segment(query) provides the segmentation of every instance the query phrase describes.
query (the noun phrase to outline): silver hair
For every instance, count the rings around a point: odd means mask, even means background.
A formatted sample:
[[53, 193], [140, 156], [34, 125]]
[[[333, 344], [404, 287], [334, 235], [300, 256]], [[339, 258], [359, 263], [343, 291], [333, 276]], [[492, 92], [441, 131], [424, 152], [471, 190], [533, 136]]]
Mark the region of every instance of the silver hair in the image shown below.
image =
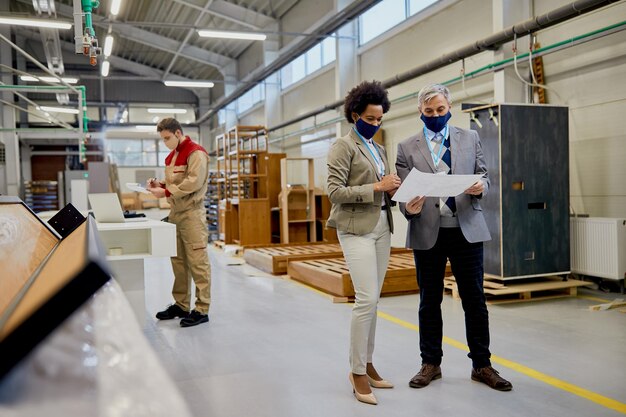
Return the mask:
[[424, 87], [419, 91], [418, 96], [418, 108], [420, 112], [424, 104], [428, 102], [436, 96], [440, 94], [447, 100], [448, 104], [451, 104], [451, 96], [450, 92], [448, 88], [440, 84], [432, 84]]

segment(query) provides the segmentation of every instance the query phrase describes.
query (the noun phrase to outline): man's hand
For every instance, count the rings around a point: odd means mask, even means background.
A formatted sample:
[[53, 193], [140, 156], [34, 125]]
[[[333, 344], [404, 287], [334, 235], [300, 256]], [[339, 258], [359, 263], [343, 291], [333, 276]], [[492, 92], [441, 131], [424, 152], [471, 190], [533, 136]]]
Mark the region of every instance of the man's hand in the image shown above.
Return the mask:
[[484, 184], [482, 180], [478, 180], [477, 182], [463, 192], [466, 194], [473, 195], [479, 195], [483, 193], [484, 189]]
[[426, 197], [424, 196], [418, 196], [407, 202], [405, 208], [408, 214], [419, 214], [421, 211], [425, 201]]
[[157, 178], [151, 178], [149, 179], [148, 179], [146, 188], [155, 188], [160, 187], [160, 184]]
[[165, 197], [165, 189], [160, 187], [151, 187], [146, 189], [148, 190], [148, 191], [158, 198], [162, 198]]

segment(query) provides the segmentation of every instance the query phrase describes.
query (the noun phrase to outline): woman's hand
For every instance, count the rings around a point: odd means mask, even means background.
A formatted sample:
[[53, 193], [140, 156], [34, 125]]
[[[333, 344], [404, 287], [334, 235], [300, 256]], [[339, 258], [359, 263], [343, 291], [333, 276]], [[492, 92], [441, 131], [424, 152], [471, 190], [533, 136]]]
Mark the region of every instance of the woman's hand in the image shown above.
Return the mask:
[[425, 201], [426, 196], [418, 196], [407, 202], [405, 208], [408, 214], [419, 214], [421, 211]]
[[397, 174], [393, 173], [383, 177], [380, 182], [374, 183], [374, 191], [381, 191], [385, 192], [394, 191], [400, 186], [401, 182], [400, 178]]

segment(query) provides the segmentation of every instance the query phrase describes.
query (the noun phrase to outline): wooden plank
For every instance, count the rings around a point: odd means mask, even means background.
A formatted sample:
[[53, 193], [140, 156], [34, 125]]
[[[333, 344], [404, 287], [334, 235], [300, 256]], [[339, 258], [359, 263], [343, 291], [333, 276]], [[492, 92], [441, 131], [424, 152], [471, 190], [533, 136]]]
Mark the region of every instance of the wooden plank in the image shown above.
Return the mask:
[[[288, 273], [291, 278], [307, 284], [328, 293], [341, 298], [341, 302], [349, 301], [355, 295], [347, 265], [343, 258], [328, 258], [323, 259], [300, 261], [289, 261], [288, 266]], [[412, 293], [418, 291], [414, 265], [408, 261], [413, 258], [411, 254], [403, 253], [391, 254], [389, 265], [382, 290], [383, 295]]]
[[[286, 274], [288, 263], [293, 261], [336, 258], [343, 257], [343, 253], [339, 243], [319, 243], [282, 244], [259, 247], [258, 246], [252, 249], [246, 248], [244, 252], [244, 259], [251, 265], [271, 274]], [[392, 254], [403, 254], [410, 257], [412, 263], [412, 251], [402, 248], [391, 248]]]
[[614, 299], [614, 300], [608, 303], [606, 303], [595, 305], [589, 307], [589, 310], [596, 311], [602, 311], [620, 307], [626, 306], [626, 301], [623, 300], [625, 299]]

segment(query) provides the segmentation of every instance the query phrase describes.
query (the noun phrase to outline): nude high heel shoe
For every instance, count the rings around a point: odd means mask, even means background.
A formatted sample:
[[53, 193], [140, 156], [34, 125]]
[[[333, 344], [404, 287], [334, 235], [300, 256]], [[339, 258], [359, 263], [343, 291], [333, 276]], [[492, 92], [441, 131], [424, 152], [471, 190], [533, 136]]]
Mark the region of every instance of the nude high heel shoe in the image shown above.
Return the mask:
[[375, 388], [384, 388], [382, 389], [389, 388], [393, 388], [394, 386], [392, 383], [384, 379], [383, 379], [379, 381], [375, 380], [368, 375], [367, 374], [367, 378], [368, 380], [370, 385]]
[[373, 393], [365, 394], [361, 394], [356, 390], [354, 381], [352, 373], [349, 374], [349, 379], [353, 387], [353, 392], [357, 400], [364, 403], [373, 405], [377, 405], [377, 400]]

